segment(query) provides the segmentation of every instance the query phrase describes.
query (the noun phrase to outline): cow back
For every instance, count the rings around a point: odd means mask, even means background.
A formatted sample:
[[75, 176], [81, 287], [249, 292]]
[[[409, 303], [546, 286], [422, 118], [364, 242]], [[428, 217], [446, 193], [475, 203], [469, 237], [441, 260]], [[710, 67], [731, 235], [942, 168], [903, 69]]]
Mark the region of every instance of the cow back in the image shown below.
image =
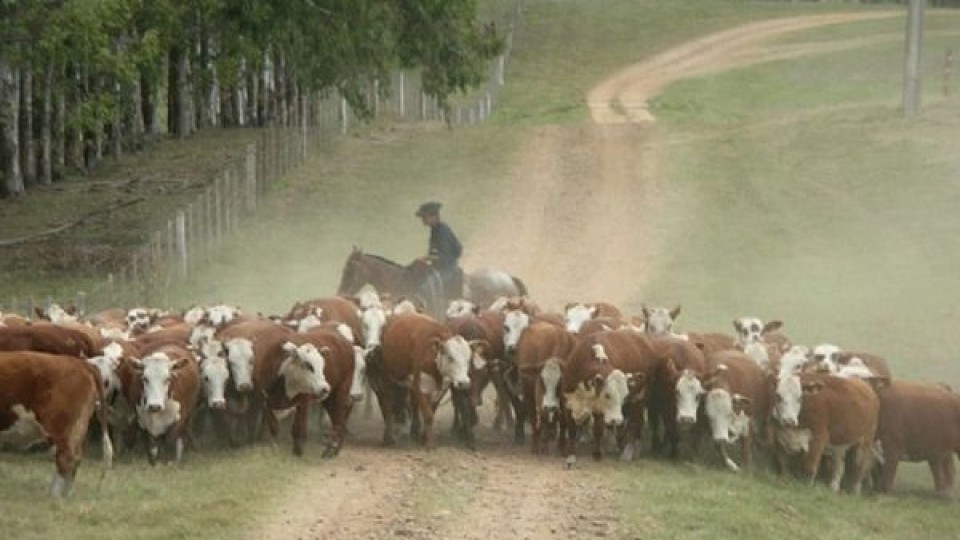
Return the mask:
[[876, 391], [880, 401], [878, 437], [883, 444], [886, 452], [895, 449], [903, 452], [904, 459], [916, 461], [929, 459], [940, 453], [960, 451], [960, 396], [938, 385], [896, 380], [887, 386]]
[[[416, 371], [428, 372], [439, 380], [439, 373], [436, 363], [437, 352], [432, 343], [434, 339], [447, 340], [454, 334], [446, 327], [429, 316], [417, 313], [406, 313], [393, 316], [388, 322], [384, 329], [382, 340], [382, 374], [395, 382], [401, 382]], [[367, 367], [372, 378], [380, 369], [372, 365]]]
[[852, 444], [866, 437], [872, 440], [875, 435], [879, 419], [880, 402], [877, 396], [870, 384], [858, 379], [815, 374], [802, 374], [801, 379], [802, 384], [817, 383], [822, 385], [820, 391], [814, 395], [804, 395], [799, 418], [799, 425], [815, 432], [828, 432], [830, 444]]
[[715, 380], [706, 380], [704, 386], [708, 389], [718, 387], [725, 388], [731, 395], [738, 394], [751, 399], [752, 416], [757, 415], [765, 417], [769, 411], [772, 393], [766, 372], [752, 359], [741, 351], [723, 351], [709, 355], [707, 360], [708, 364], [716, 366], [713, 372]]
[[547, 322], [534, 322], [524, 330], [518, 342], [515, 356], [517, 365], [521, 372], [530, 371], [539, 372], [547, 360], [551, 358], [565, 359], [575, 347], [575, 341], [572, 335], [563, 328]]

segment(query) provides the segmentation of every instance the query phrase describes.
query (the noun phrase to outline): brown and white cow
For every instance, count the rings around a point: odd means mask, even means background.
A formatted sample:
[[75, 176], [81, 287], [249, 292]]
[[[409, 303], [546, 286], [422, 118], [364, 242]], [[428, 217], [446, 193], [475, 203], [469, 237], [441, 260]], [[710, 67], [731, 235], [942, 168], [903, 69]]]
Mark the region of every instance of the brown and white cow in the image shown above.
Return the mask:
[[[603, 441], [606, 428], [617, 428], [627, 422], [627, 439], [623, 450], [632, 450], [643, 429], [647, 384], [657, 368], [658, 355], [647, 337], [631, 330], [598, 333], [578, 341], [564, 365], [561, 380], [561, 390], [568, 415], [568, 447], [567, 468], [576, 462], [576, 446], [579, 428], [592, 418], [594, 434], [594, 459], [601, 459], [603, 454]], [[632, 458], [632, 454], [623, 458]]]
[[73, 329], [50, 323], [34, 323], [25, 326], [7, 327], [0, 327], [0, 351], [30, 351], [73, 356], [83, 358], [88, 358], [96, 356], [101, 352], [86, 333]]
[[[312, 359], [320, 361], [321, 367], [317, 373], [321, 382], [316, 391], [311, 394], [309, 389], [304, 389], [301, 395], [312, 395], [312, 399], [321, 402], [331, 421], [332, 433], [323, 454], [327, 458], [336, 456], [341, 449], [346, 433], [346, 425], [354, 403], [363, 397], [362, 387], [358, 389], [357, 368], [357, 356], [355, 346], [340, 333], [328, 328], [318, 328], [312, 331], [292, 336], [282, 346], [293, 357], [292, 352], [295, 346], [299, 358], [307, 363]], [[298, 405], [294, 420], [293, 435], [295, 443], [305, 440], [308, 409]], [[302, 399], [290, 394], [290, 380], [285, 380], [286, 398], [292, 402]], [[271, 413], [267, 417], [272, 435], [276, 436], [277, 426]], [[275, 402], [282, 406], [282, 400]], [[315, 350], [318, 354], [312, 355]]]
[[[524, 424], [529, 421], [532, 427], [532, 444], [531, 448], [534, 453], [547, 453], [547, 439], [555, 434], [564, 435], [558, 430], [563, 428], [560, 421], [561, 408], [555, 377], [557, 364], [562, 369], [562, 362], [569, 356], [575, 345], [575, 338], [565, 329], [546, 322], [535, 322], [524, 331], [519, 341], [515, 357], [519, 382], [519, 390], [515, 429], [515, 443], [522, 444], [524, 437]], [[543, 371], [548, 364], [552, 365], [547, 371], [545, 379]], [[548, 430], [545, 438], [544, 429]]]
[[853, 452], [855, 467], [852, 476], [854, 493], [858, 493], [873, 461], [873, 445], [877, 431], [880, 403], [871, 385], [859, 379], [808, 373], [801, 374], [784, 372], [777, 377], [772, 416], [775, 423], [775, 446], [777, 470], [782, 473], [787, 454], [804, 453], [804, 471], [812, 483], [816, 479], [822, 457], [827, 454], [831, 455], [833, 473], [830, 485], [832, 490], [839, 491], [845, 468], [845, 459], [848, 452]]
[[775, 373], [778, 360], [792, 345], [791, 341], [778, 331], [784, 324], [780, 321], [771, 321], [764, 323], [761, 319], [754, 317], [742, 317], [733, 320], [733, 325], [736, 332], [736, 346], [757, 362], [763, 368]]
[[882, 460], [879, 490], [887, 493], [892, 490], [899, 462], [904, 461], [927, 461], [933, 477], [935, 491], [938, 496], [949, 497], [955, 481], [954, 454], [960, 455], [960, 396], [939, 385], [896, 380], [877, 390], [880, 401], [880, 417], [877, 435], [882, 451]]
[[[0, 352], [0, 444], [26, 447], [39, 442], [49, 441], [55, 449], [56, 472], [51, 485], [51, 493], [56, 499], [68, 496], [72, 491], [78, 467], [83, 454], [83, 446], [90, 420], [95, 412], [102, 425], [107, 425], [103, 388], [93, 368], [78, 358], [33, 352]], [[111, 442], [104, 429], [102, 441], [103, 461], [108, 468], [112, 464], [113, 450]]]
[[146, 437], [148, 448], [148, 460], [155, 466], [159, 453], [159, 447], [162, 440], [172, 441], [175, 448], [174, 461], [178, 463], [182, 460], [185, 442], [189, 435], [188, 430], [201, 393], [200, 369], [193, 352], [183, 345], [175, 344], [164, 344], [152, 349], [145, 350], [142, 358], [131, 359], [129, 366], [132, 372], [131, 384], [125, 384], [124, 391], [128, 402], [134, 405], [137, 423]]
[[673, 326], [681, 311], [681, 306], [679, 305], [672, 309], [661, 307], [650, 308], [643, 304], [642, 311], [645, 321], [645, 329], [646, 333], [656, 336], [674, 336]]
[[338, 296], [327, 298], [319, 298], [295, 303], [285, 317], [287, 322], [299, 321], [310, 315], [314, 315], [322, 322], [334, 321], [343, 323], [349, 326], [355, 337], [355, 344], [363, 346], [363, 326], [356, 303], [347, 298]]
[[567, 304], [564, 309], [564, 324], [567, 331], [573, 334], [578, 333], [583, 325], [591, 319], [602, 317], [617, 319], [621, 319], [623, 315], [619, 308], [609, 303], [604, 302], [588, 303], [577, 302]]
[[492, 383], [496, 392], [496, 413], [493, 427], [499, 431], [505, 425], [510, 426], [515, 424], [512, 404], [515, 391], [511, 392], [508, 386], [507, 377], [515, 375], [512, 368], [513, 364], [508, 362], [504, 346], [504, 316], [502, 312], [485, 310], [478, 313], [447, 319], [447, 326], [455, 333], [469, 341], [481, 341], [487, 344], [482, 353], [485, 364], [482, 369], [471, 369], [470, 377], [473, 399], [476, 406], [482, 405], [482, 394], [488, 384]]
[[474, 369], [483, 369], [483, 360], [476, 355], [476, 350], [484, 344], [469, 342], [429, 316], [413, 313], [393, 316], [384, 331], [382, 355], [368, 362], [368, 377], [377, 396], [384, 419], [383, 443], [391, 446], [394, 442], [393, 423], [399, 395], [406, 386], [414, 405], [411, 433], [417, 439], [420, 435], [420, 416], [423, 422], [423, 441], [428, 449], [435, 447], [433, 420], [436, 408], [447, 390], [451, 390], [454, 406], [462, 422], [462, 436], [469, 447], [474, 447], [472, 430], [476, 416], [470, 392], [471, 382], [469, 376], [472, 362]]
[[862, 378], [875, 378], [892, 381], [892, 374], [886, 359], [872, 353], [845, 351], [836, 345], [828, 344], [819, 344], [812, 349], [810, 360], [818, 368], [833, 374], [845, 374]]
[[696, 421], [698, 412], [701, 408], [706, 417], [714, 445], [725, 465], [735, 473], [741, 469], [728, 455], [727, 446], [739, 442], [741, 458], [744, 466], [750, 468], [753, 442], [755, 433], [763, 433], [762, 429], [769, 407], [770, 392], [766, 372], [741, 351], [729, 350], [708, 355], [707, 362], [714, 367], [709, 372], [699, 375], [689, 368], [683, 371], [676, 384], [677, 398], [677, 413], [679, 421]]

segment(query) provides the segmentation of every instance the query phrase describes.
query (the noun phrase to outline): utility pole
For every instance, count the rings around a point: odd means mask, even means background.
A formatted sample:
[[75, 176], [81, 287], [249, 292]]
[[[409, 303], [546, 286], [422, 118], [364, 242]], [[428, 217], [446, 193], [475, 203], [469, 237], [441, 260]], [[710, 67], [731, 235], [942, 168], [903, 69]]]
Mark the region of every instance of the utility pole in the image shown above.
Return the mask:
[[904, 87], [903, 94], [903, 108], [904, 116], [908, 118], [918, 115], [920, 109], [920, 61], [922, 41], [923, 19], [924, 7], [927, 0], [909, 0], [909, 9], [907, 25], [906, 48]]

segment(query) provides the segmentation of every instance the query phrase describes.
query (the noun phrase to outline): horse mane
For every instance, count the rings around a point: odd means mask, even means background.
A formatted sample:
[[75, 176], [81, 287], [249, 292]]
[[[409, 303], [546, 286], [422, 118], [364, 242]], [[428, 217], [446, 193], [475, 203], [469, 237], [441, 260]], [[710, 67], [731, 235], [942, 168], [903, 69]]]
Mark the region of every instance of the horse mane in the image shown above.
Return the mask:
[[364, 256], [373, 258], [378, 260], [382, 262], [398, 268], [405, 268], [406, 265], [400, 264], [385, 257], [379, 255], [367, 253], [363, 253]]

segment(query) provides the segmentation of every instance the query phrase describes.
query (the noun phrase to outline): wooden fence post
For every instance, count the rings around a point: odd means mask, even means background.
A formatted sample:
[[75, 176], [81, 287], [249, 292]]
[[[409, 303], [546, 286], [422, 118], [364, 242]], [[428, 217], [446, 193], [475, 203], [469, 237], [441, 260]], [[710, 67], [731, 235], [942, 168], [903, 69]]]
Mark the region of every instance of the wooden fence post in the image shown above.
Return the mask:
[[188, 254], [186, 228], [186, 217], [184, 211], [180, 210], [177, 214], [175, 222], [176, 244], [176, 251], [179, 264], [178, 267], [179, 273], [179, 277], [183, 278], [188, 275]]
[[399, 76], [399, 116], [404, 119], [406, 115], [405, 100], [405, 76], [403, 71], [400, 71]]
[[348, 129], [347, 106], [347, 102], [345, 98], [341, 96], [341, 134], [346, 134]]

